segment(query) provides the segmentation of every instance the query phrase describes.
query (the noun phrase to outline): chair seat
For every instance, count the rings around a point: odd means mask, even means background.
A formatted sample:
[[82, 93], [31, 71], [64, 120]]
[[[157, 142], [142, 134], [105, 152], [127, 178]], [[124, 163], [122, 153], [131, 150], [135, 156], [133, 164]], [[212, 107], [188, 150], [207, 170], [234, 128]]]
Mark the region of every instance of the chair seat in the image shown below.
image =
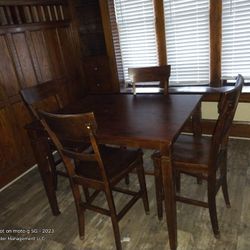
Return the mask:
[[[131, 167], [142, 153], [140, 149], [135, 150], [122, 148], [111, 147], [103, 145], [99, 148], [108, 179], [109, 178], [112, 183], [112, 179], [124, 175], [124, 172], [129, 172], [131, 169], [127, 167], [131, 164]], [[76, 174], [92, 179], [101, 180], [101, 177], [97, 162], [83, 161], [76, 163], [76, 171], [75, 169]]]
[[[173, 151], [173, 163], [175, 168], [182, 172], [188, 171], [194, 174], [201, 174], [207, 176], [208, 170], [209, 152], [208, 154], [211, 143], [211, 137], [195, 137], [191, 135], [180, 135], [177, 140], [174, 144]], [[156, 161], [160, 162], [160, 152], [157, 152], [152, 155], [152, 158]]]

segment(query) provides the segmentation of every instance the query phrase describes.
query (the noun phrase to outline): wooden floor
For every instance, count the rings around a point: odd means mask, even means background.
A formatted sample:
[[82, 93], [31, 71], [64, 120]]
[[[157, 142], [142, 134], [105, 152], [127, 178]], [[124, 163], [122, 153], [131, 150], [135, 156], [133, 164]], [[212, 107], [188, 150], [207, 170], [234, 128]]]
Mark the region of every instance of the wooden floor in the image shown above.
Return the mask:
[[[79, 240], [75, 209], [68, 182], [65, 178], [59, 178], [59, 188], [57, 192], [61, 214], [55, 218], [51, 213], [38, 171], [35, 169], [0, 193], [0, 249], [12, 250], [16, 249], [75, 250], [96, 250], [115, 249], [110, 217], [103, 216], [90, 211], [86, 211], [86, 236], [84, 241]], [[228, 164], [228, 174], [229, 192], [232, 206], [230, 210], [226, 207], [220, 190], [217, 196], [218, 217], [221, 233], [221, 239], [217, 240], [213, 237], [207, 209], [178, 203], [177, 207], [178, 225], [178, 249], [183, 250], [215, 250], [250, 250], [250, 141], [231, 140], [230, 144]], [[150, 215], [145, 215], [141, 201], [140, 200], [120, 222], [122, 245], [124, 250], [151, 249], [158, 250], [169, 249], [167, 229], [165, 221], [158, 221], [156, 213], [153, 176], [147, 176], [147, 185], [150, 202]], [[182, 177], [182, 192], [187, 193], [193, 193], [197, 197], [206, 198], [206, 184], [198, 185], [193, 177]], [[145, 151], [144, 164], [147, 168], [153, 166], [150, 157], [150, 151]], [[117, 207], [124, 202], [124, 198], [117, 194], [116, 199]], [[135, 176], [131, 176], [131, 188], [137, 188]], [[106, 200], [101, 195], [97, 203], [104, 204]], [[13, 230], [24, 230], [23, 233], [17, 232], [13, 233]], [[44, 229], [51, 229], [49, 233]]]

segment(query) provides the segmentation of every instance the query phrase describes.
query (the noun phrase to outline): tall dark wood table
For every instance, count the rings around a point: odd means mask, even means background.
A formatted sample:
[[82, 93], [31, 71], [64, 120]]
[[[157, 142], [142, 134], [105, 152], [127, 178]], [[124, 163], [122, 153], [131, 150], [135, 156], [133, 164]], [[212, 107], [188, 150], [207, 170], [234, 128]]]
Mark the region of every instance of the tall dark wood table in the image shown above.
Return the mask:
[[[169, 239], [171, 249], [177, 249], [177, 230], [176, 213], [175, 188], [171, 161], [172, 151], [172, 146], [188, 119], [193, 114], [200, 103], [202, 95], [168, 95], [166, 96], [158, 94], [139, 94], [135, 96], [126, 94], [111, 94], [107, 95], [90, 95], [81, 100], [67, 106], [59, 113], [80, 113], [94, 111], [98, 125], [97, 137], [100, 143], [112, 144], [160, 150], [162, 157], [162, 167], [165, 201], [165, 206], [168, 229]], [[33, 146], [37, 159], [39, 168], [52, 210], [55, 215], [60, 213], [58, 207], [52, 179], [48, 165], [48, 161], [44, 160], [46, 157], [46, 140], [42, 139], [38, 140], [36, 138], [37, 144]]]

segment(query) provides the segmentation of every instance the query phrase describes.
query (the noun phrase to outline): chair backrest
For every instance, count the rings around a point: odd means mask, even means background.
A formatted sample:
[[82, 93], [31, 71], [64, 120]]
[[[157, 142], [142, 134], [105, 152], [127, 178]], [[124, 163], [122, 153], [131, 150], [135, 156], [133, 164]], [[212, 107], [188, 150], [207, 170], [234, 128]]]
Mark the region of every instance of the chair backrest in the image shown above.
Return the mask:
[[147, 67], [139, 68], [129, 68], [128, 71], [129, 76], [132, 82], [133, 88], [133, 93], [136, 94], [136, 82], [149, 82], [160, 81], [160, 87], [164, 89], [164, 94], [168, 94], [169, 76], [170, 78], [171, 66], [169, 65], [164, 65], [162, 66]]
[[[71, 177], [75, 175], [75, 171], [70, 159], [73, 159], [77, 161], [86, 161], [97, 162], [99, 169], [99, 173], [102, 181], [107, 181], [107, 176], [106, 174], [96, 138], [96, 134], [97, 124], [93, 113], [75, 114], [54, 114], [42, 111], [38, 111], [42, 123], [56, 147], [65, 164], [69, 176]], [[68, 149], [67, 145], [79, 145], [79, 143], [85, 143], [89, 143], [90, 141], [93, 151], [89, 152], [85, 150], [81, 152], [78, 150], [74, 150], [72, 146]]]
[[[35, 118], [39, 119], [39, 117], [36, 110], [41, 107], [41, 103], [47, 99], [51, 98], [53, 97], [55, 104], [56, 108], [59, 109], [63, 107], [63, 103], [61, 99], [60, 98], [59, 94], [61, 86], [57, 81], [49, 81], [37, 85], [20, 90], [21, 95], [25, 103], [29, 109], [29, 110]], [[44, 110], [46, 105], [44, 102], [43, 104], [43, 108]]]
[[[244, 78], [240, 75], [238, 75], [236, 79], [236, 83], [234, 87], [228, 91], [222, 93], [220, 99], [218, 103], [218, 112], [219, 114], [213, 134], [211, 147], [210, 152], [210, 157], [211, 161], [217, 161], [219, 156], [219, 153], [221, 149], [226, 149], [228, 139], [230, 130], [237, 107], [239, 99], [244, 82]], [[211, 164], [215, 166], [215, 162], [211, 162]]]

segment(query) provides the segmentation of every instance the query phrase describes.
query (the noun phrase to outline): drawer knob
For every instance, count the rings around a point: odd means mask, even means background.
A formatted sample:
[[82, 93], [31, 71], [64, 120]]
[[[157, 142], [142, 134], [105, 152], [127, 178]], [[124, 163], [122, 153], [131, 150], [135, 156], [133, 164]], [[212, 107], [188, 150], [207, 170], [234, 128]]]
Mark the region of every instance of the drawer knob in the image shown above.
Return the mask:
[[98, 67], [94, 67], [94, 71], [98, 71]]

